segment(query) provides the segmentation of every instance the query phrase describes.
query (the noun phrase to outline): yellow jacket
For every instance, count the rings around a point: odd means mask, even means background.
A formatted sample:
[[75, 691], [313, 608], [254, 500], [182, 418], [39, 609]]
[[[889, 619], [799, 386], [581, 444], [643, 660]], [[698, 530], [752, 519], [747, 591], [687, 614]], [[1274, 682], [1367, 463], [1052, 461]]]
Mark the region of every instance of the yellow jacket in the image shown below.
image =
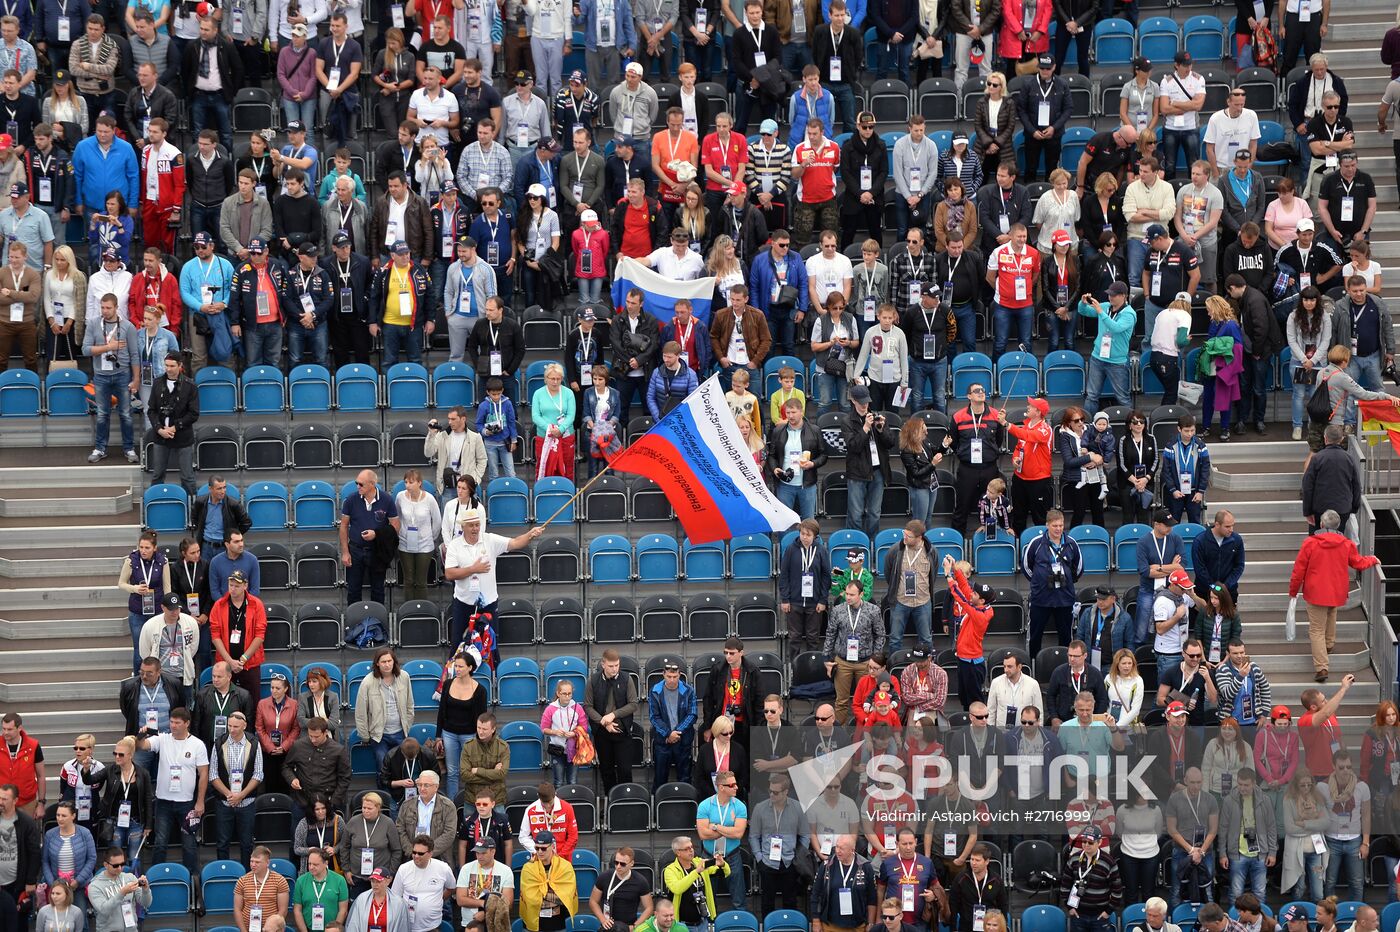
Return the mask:
[[557, 855], [552, 859], [548, 873], [537, 858], [530, 859], [521, 870], [520, 915], [526, 930], [538, 931], [541, 906], [545, 895], [551, 888], [570, 917], [578, 914], [579, 903], [577, 883], [574, 870], [568, 860]]
[[709, 914], [712, 921], [717, 915], [712, 886], [712, 877], [716, 871], [722, 870], [723, 876], [728, 877], [731, 871], [728, 860], [721, 867], [712, 861], [707, 866], [704, 858], [697, 857], [692, 860], [692, 869], [687, 872], [678, 860], [671, 863], [664, 870], [663, 877], [666, 887], [674, 900], [684, 896], [690, 896], [697, 879], [702, 881]]

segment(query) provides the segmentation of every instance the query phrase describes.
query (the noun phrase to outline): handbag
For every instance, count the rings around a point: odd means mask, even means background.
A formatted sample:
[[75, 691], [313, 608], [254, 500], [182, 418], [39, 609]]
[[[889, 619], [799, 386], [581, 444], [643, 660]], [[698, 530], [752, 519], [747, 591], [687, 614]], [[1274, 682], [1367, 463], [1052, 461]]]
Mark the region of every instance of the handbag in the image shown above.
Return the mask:
[[1203, 384], [1183, 380], [1178, 383], [1178, 397], [1180, 402], [1189, 405], [1194, 405], [1199, 404], [1203, 393]]
[[1038, 56], [1033, 55], [1028, 58], [1017, 61], [1014, 68], [1015, 74], [1019, 76], [1037, 74], [1038, 70]]
[[1315, 385], [1317, 378], [1317, 370], [1309, 368], [1295, 367], [1292, 374], [1292, 380], [1294, 384], [1309, 385]]
[[833, 348], [828, 350], [826, 355], [822, 362], [822, 369], [825, 374], [834, 378], [845, 378], [847, 371], [847, 363], [840, 359], [838, 351]]

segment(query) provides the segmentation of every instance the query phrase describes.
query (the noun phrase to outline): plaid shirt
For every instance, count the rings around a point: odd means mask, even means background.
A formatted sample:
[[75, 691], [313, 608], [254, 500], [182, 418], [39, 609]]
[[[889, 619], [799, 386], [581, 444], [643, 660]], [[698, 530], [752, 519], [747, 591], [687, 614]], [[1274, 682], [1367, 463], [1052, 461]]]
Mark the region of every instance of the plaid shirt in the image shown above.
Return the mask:
[[[464, 151], [460, 160], [456, 180], [460, 192], [475, 192], [484, 187], [493, 186], [507, 192], [512, 191], [514, 165], [505, 145], [496, 140], [487, 152], [478, 142], [471, 143]], [[486, 177], [488, 184], [481, 184], [482, 175]]]

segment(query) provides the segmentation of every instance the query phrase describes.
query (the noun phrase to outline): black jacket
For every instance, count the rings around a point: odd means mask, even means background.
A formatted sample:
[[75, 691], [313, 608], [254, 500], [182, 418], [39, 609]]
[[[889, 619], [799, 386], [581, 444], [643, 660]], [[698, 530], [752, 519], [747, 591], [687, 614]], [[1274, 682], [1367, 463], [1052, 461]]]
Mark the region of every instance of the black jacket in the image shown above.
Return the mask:
[[1067, 22], [1071, 19], [1075, 20], [1086, 32], [1092, 34], [1098, 17], [1098, 4], [1092, 0], [1054, 0], [1053, 5], [1054, 17], [1060, 29], [1064, 29]]
[[[226, 494], [222, 502], [223, 516], [223, 524], [226, 534], [233, 529], [246, 534], [251, 526], [251, 521], [243, 505]], [[192, 516], [196, 539], [203, 544], [205, 539], [203, 535], [207, 519], [207, 510], [210, 502], [207, 495], [198, 498], [195, 503]], [[207, 610], [210, 606], [201, 606]]]
[[985, 886], [978, 890], [971, 869], [962, 871], [950, 884], [949, 894], [952, 928], [959, 932], [971, 932], [974, 928], [974, 906], [980, 903], [991, 909], [1001, 910], [1005, 914], [1009, 904], [1009, 890], [1001, 875], [989, 870]]
[[891, 470], [890, 457], [895, 445], [894, 437], [886, 430], [873, 426], [869, 434], [864, 431], [864, 418], [852, 409], [842, 427], [846, 448], [846, 474], [848, 480], [868, 481], [874, 477], [870, 452], [870, 439], [874, 439], [879, 455], [879, 468], [886, 484], [890, 482]]
[[906, 337], [911, 360], [924, 361], [924, 334], [932, 334], [935, 340], [935, 352], [930, 362], [950, 355], [957, 335], [957, 325], [951, 305], [945, 307], [941, 303], [931, 311], [926, 311], [921, 303], [905, 306], [900, 325]]
[[[219, 34], [215, 41], [215, 50], [222, 83], [222, 95], [227, 103], [232, 104], [238, 91], [243, 85], [243, 66], [241, 57], [228, 37]], [[183, 82], [189, 97], [193, 100], [198, 76], [199, 59], [203, 44], [202, 40], [188, 42], [185, 48], [182, 61], [182, 70]]]
[[[368, 323], [369, 293], [371, 270], [370, 262], [363, 254], [351, 252], [348, 271], [348, 283], [352, 293], [353, 317], [361, 324]], [[339, 314], [339, 291], [342, 286], [339, 266], [334, 255], [320, 257], [317, 262], [325, 272], [334, 296], [332, 303], [332, 314]]]
[[[762, 45], [756, 45], [754, 34], [748, 29], [745, 20], [745, 26], [736, 29], [730, 41], [728, 59], [732, 69], [739, 82], [739, 93], [745, 93], [752, 78], [756, 59], [755, 52], [761, 50], [765, 53], [767, 62], [775, 66], [779, 63], [780, 41], [776, 26], [769, 24], [759, 32], [759, 41]], [[851, 70], [850, 74], [853, 79], [857, 72]], [[817, 30], [820, 37], [821, 30]]]
[[1047, 690], [1046, 723], [1057, 719], [1063, 722], [1074, 720], [1074, 702], [1080, 691], [1091, 691], [1095, 696], [1094, 714], [1102, 714], [1108, 710], [1108, 698], [1103, 675], [1098, 669], [1086, 663], [1080, 687], [1076, 690], [1070, 666], [1066, 663], [1053, 671]]
[[657, 319], [645, 311], [641, 313], [635, 335], [631, 330], [625, 311], [610, 321], [610, 332], [614, 362], [614, 370], [620, 378], [625, 378], [629, 370], [628, 360], [636, 358], [643, 373], [648, 376], [660, 364], [660, 325]]
[[1302, 494], [1303, 512], [1305, 516], [1319, 515], [1328, 510], [1335, 510], [1341, 517], [1360, 511], [1361, 491], [1357, 466], [1345, 446], [1326, 445], [1311, 458], [1302, 480]]
[[[499, 324], [494, 325], [484, 316], [479, 319], [468, 337], [467, 349], [473, 368], [489, 375], [490, 352], [498, 350], [502, 353], [502, 372], [509, 376], [518, 371], [525, 353], [522, 332], [519, 324], [511, 317], [503, 317]], [[494, 345], [491, 337], [493, 326], [497, 336]], [[487, 364], [482, 367], [482, 360]]]
[[[666, 224], [665, 216], [657, 201], [648, 196], [646, 200], [649, 217], [649, 224], [653, 249], [659, 249], [668, 241], [669, 233]], [[617, 202], [612, 210], [609, 221], [610, 244], [615, 253], [621, 248], [627, 215], [632, 208], [625, 196]]]
[[981, 252], [985, 258], [998, 246], [997, 237], [1002, 234], [1000, 220], [1004, 204], [1007, 217], [1008, 229], [1018, 222], [1029, 226], [1033, 215], [1034, 205], [1030, 203], [1025, 186], [1015, 182], [1006, 197], [1000, 192], [998, 184], [994, 181], [982, 187], [977, 194], [978, 223], [980, 232]]
[[841, 145], [839, 171], [844, 187], [841, 199], [842, 210], [847, 213], [856, 213], [859, 209], [859, 196], [863, 193], [861, 185], [861, 168], [866, 165], [870, 165], [872, 178], [870, 190], [875, 200], [875, 206], [883, 208], [885, 197], [885, 188], [890, 160], [886, 143], [878, 134], [872, 133], [867, 142], [858, 133]]
[[182, 375], [176, 379], [173, 392], [169, 390], [166, 376], [156, 373], [146, 412], [153, 430], [173, 425], [176, 429], [175, 436], [168, 440], [157, 434], [155, 440], [156, 444], [180, 448], [191, 446], [194, 441], [194, 425], [199, 418], [199, 401], [195, 386], [192, 380]]
[[[134, 781], [127, 790], [123, 788], [120, 766], [109, 764], [99, 772], [82, 772], [83, 782], [92, 787], [98, 799], [98, 811], [104, 819], [115, 819], [124, 800], [132, 803], [132, 819], [144, 826], [152, 825], [154, 794], [154, 782], [146, 768], [139, 766], [134, 767]], [[100, 845], [108, 844], [111, 840], [104, 825], [103, 836], [94, 840]]]
[[[830, 73], [827, 64], [830, 59], [839, 55], [842, 63], [841, 73], [845, 83], [854, 82], [864, 67], [863, 29], [855, 29], [848, 22], [841, 35], [838, 49], [833, 42], [833, 32], [829, 24], [814, 25], [808, 22], [808, 32], [814, 58], [822, 72], [823, 80], [829, 79]], [[770, 55], [769, 62], [775, 61]], [[864, 25], [873, 26], [872, 22]]]
[[[139, 675], [134, 675], [122, 681], [119, 690], [119, 706], [126, 722], [124, 735], [136, 735], [144, 726], [144, 716], [140, 706], [141, 684]], [[160, 675], [160, 687], [164, 692], [171, 709], [185, 706], [184, 689], [181, 680], [177, 677], [162, 671]]]
[[216, 717], [226, 716], [235, 711], [242, 711], [250, 723], [255, 721], [255, 703], [246, 690], [234, 683], [230, 684], [227, 698], [221, 707], [218, 698], [218, 692], [212, 683], [199, 691], [196, 697], [192, 714], [191, 733], [200, 738], [208, 748], [212, 748], [215, 740]]
[[1236, 303], [1249, 354], [1257, 359], [1271, 359], [1281, 351], [1286, 343], [1276, 315], [1272, 311], [1270, 303], [1261, 292], [1247, 285], [1245, 291]]
[[[801, 431], [801, 441], [803, 450], [809, 452], [813, 468], [801, 471], [803, 488], [817, 485], [819, 471], [828, 459], [820, 431], [813, 420], [804, 419]], [[786, 451], [788, 428], [786, 422], [773, 425], [769, 431], [766, 446], [766, 458], [763, 470], [770, 482], [778, 482], [773, 470], [786, 467]]]
[[[1040, 128], [1037, 123], [1039, 104], [1042, 99], [1038, 76], [1033, 76], [1022, 85], [1017, 93], [1017, 114], [1021, 122], [1023, 131], [1028, 135]], [[1068, 86], [1065, 81], [1057, 76], [1053, 78], [1048, 94], [1044, 98], [1050, 105], [1050, 126], [1054, 128], [1056, 138], [1062, 136], [1070, 116], [1071, 107]]]
[[778, 582], [780, 601], [802, 605], [824, 605], [828, 603], [831, 568], [830, 556], [826, 547], [819, 543], [814, 544], [815, 555], [809, 571], [813, 576], [813, 595], [807, 599], [802, 598], [802, 545], [800, 539], [796, 539], [782, 554], [780, 560]]
[[735, 235], [735, 210], [724, 204], [709, 212], [706, 228], [715, 236], [723, 233], [735, 240], [737, 256], [744, 267], [748, 268], [768, 240], [770, 235], [764, 215], [748, 203], [739, 213], [739, 236]]
[[[257, 324], [258, 275], [256, 267], [250, 262], [244, 262], [236, 266], [235, 279], [230, 293], [229, 308], [230, 324], [237, 324], [250, 329]], [[272, 286], [279, 296], [279, 320], [271, 322], [285, 326], [287, 319], [295, 316], [294, 310], [280, 305], [280, 297], [287, 288], [287, 266], [281, 259], [269, 256], [266, 260], [266, 270]]]
[[16, 810], [15, 830], [17, 875], [13, 888], [36, 885], [40, 878], [43, 838], [43, 831], [38, 821], [23, 810]]
[[[392, 785], [397, 781], [409, 778], [407, 762], [400, 745], [387, 755], [379, 771], [379, 785], [390, 787], [389, 792], [396, 803], [403, 803], [405, 788]], [[438, 759], [427, 747], [420, 747], [418, 756], [414, 762], [414, 774], [418, 775], [428, 770], [438, 772]]]
[[[726, 685], [730, 677], [728, 661], [721, 658], [712, 666], [704, 695], [701, 699], [703, 706], [702, 732], [707, 731], [709, 727], [726, 710], [725, 699]], [[747, 727], [756, 727], [762, 724], [763, 693], [759, 671], [754, 662], [746, 657], [741, 660], [742, 684], [743, 724]], [[817, 583], [819, 589], [823, 582], [820, 578]], [[736, 739], [742, 730], [736, 730]]]

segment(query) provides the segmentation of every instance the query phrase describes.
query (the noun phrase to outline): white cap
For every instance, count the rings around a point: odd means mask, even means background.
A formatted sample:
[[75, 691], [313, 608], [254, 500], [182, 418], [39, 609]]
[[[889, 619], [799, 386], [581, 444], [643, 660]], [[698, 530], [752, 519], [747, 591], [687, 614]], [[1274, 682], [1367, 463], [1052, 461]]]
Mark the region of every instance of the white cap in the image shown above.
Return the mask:
[[532, 196], [537, 196], [543, 198], [547, 196], [547, 190], [541, 183], [533, 183], [527, 190], [527, 195]]
[[1315, 225], [1313, 220], [1309, 218], [1303, 218], [1296, 223], [1296, 232], [1311, 231], [1315, 231]]
[[482, 522], [482, 512], [477, 508], [471, 508], [459, 514], [458, 519], [458, 525], [464, 525]]
[[595, 210], [590, 209], [584, 211], [581, 216], [582, 222], [589, 223], [597, 222], [599, 218]]
[[625, 69], [627, 73], [643, 74], [644, 72], [643, 66], [639, 63], [634, 61], [628, 64]]

